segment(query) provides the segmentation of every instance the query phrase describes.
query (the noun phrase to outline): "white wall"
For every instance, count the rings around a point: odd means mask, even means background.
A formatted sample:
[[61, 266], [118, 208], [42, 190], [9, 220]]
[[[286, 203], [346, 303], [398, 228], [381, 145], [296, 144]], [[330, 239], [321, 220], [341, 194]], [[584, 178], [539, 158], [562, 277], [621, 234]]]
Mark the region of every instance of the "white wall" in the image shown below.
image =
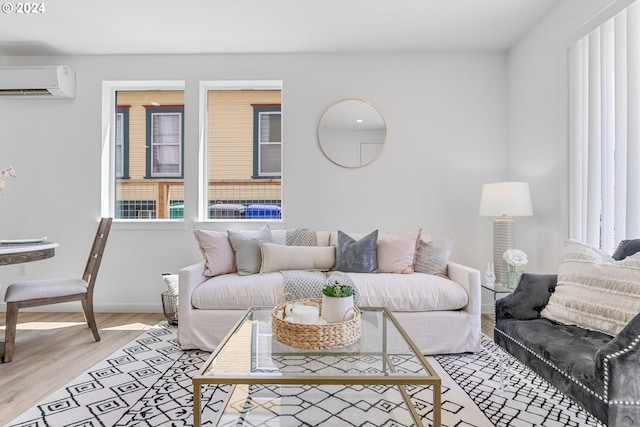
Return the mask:
[[569, 196], [568, 171], [568, 65], [567, 50], [572, 36], [584, 25], [610, 4], [612, 0], [565, 0], [511, 49], [508, 55], [508, 145], [509, 149], [508, 176], [509, 180], [521, 180], [529, 182], [531, 187], [534, 216], [517, 219], [517, 246], [525, 251], [529, 256], [528, 272], [555, 273], [559, 264], [563, 243], [568, 238], [568, 200]]
[[[197, 178], [198, 80], [283, 79], [284, 155], [284, 202], [285, 222], [274, 227], [323, 229], [353, 231], [404, 231], [420, 227], [434, 237], [458, 236], [452, 259], [482, 269], [491, 255], [491, 218], [477, 216], [481, 184], [506, 178], [507, 88], [506, 53], [429, 53], [421, 54], [232, 55], [157, 56], [21, 57], [5, 58], [0, 65], [65, 64], [77, 70], [77, 96], [75, 100], [0, 100], [0, 166], [14, 166], [21, 179], [11, 181], [0, 198], [0, 237], [5, 238], [47, 237], [61, 244], [54, 258], [29, 264], [27, 276], [20, 276], [18, 266], [0, 267], [1, 294], [12, 281], [50, 276], [77, 275], [81, 273], [100, 212], [101, 90], [103, 80], [186, 80], [186, 181], [192, 185]], [[178, 271], [183, 266], [201, 260], [190, 230], [195, 225], [188, 223], [181, 227], [132, 227], [114, 223], [96, 289], [97, 311], [160, 311], [161, 273]], [[324, 158], [317, 141], [317, 124], [325, 110], [335, 102], [351, 98], [367, 100], [381, 112], [388, 127], [387, 142], [381, 155], [372, 165], [359, 169], [344, 169]], [[187, 194], [187, 210], [196, 203], [196, 191], [191, 187]], [[225, 229], [233, 225], [219, 224], [209, 226]]]

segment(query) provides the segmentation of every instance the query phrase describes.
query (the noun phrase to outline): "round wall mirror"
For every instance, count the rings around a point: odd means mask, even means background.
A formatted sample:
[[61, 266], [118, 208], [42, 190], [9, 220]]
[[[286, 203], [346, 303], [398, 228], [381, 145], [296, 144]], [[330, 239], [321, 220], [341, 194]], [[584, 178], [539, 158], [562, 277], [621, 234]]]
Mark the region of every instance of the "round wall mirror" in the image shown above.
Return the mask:
[[359, 100], [346, 100], [337, 103], [328, 108], [321, 118], [318, 129], [318, 136], [320, 147], [327, 158], [340, 166], [353, 168], [367, 165], [376, 159], [382, 150], [386, 136], [386, 125], [380, 113], [369, 103]]

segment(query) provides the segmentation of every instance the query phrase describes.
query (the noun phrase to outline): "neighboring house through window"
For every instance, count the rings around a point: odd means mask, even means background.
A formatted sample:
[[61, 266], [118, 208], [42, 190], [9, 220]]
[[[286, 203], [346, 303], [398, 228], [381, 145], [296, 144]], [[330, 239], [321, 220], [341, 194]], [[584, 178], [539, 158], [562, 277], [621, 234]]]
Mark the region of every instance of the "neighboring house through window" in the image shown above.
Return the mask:
[[115, 140], [115, 176], [118, 178], [129, 178], [128, 164], [129, 122], [129, 107], [117, 106], [116, 111]]
[[[191, 151], [200, 155], [199, 159], [189, 158], [185, 161], [185, 146], [184, 81], [123, 81], [119, 82], [103, 82], [103, 141], [101, 198], [103, 215], [128, 220], [183, 219], [186, 212], [198, 221], [212, 219], [230, 221], [243, 220], [282, 219], [282, 81], [215, 81], [201, 82], [200, 147]], [[185, 176], [202, 177], [201, 183], [195, 180], [190, 183], [199, 198], [185, 207]], [[200, 167], [198, 174], [188, 174], [189, 165]]]
[[282, 138], [281, 113], [281, 105], [254, 105], [254, 177], [280, 177], [282, 173], [281, 162]]
[[202, 115], [206, 138], [202, 152], [206, 153], [206, 174], [207, 218], [220, 220], [239, 219], [282, 219], [282, 152], [283, 148], [281, 107], [282, 101], [281, 81], [241, 81], [235, 82], [213, 81], [202, 83], [202, 96], [206, 96], [207, 112]]
[[[183, 202], [184, 198], [184, 91], [173, 87], [169, 89], [159, 82], [159, 86], [155, 87], [156, 82], [113, 82], [110, 90], [105, 92], [104, 109], [110, 108], [110, 120], [107, 127], [112, 131], [104, 133], [111, 137], [109, 144], [109, 161], [103, 159], [103, 168], [108, 164], [108, 173], [103, 175], [109, 182], [103, 185], [103, 201], [109, 201], [108, 215], [118, 219], [181, 219], [184, 214]], [[167, 85], [175, 85], [180, 83], [166, 82]]]
[[147, 171], [147, 178], [183, 177], [183, 156], [184, 148], [183, 139], [184, 107], [180, 106], [172, 107], [165, 107], [145, 106], [146, 110]]

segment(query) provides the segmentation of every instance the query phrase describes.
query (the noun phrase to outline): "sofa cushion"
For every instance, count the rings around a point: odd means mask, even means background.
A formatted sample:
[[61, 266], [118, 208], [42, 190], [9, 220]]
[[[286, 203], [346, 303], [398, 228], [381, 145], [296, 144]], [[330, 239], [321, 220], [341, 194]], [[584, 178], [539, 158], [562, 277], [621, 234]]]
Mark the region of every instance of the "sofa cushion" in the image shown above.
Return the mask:
[[226, 232], [221, 232], [209, 230], [194, 230], [194, 236], [197, 241], [205, 262], [203, 274], [206, 276], [213, 276], [230, 273], [236, 271], [235, 258], [234, 252]]
[[308, 229], [290, 229], [286, 231], [286, 245], [293, 246], [318, 246], [318, 242], [317, 233]]
[[370, 306], [375, 307], [384, 306], [391, 310], [400, 312], [457, 310], [466, 306], [468, 302], [468, 294], [462, 286], [444, 277], [419, 273], [405, 274], [383, 273], [376, 274], [346, 273], [353, 281], [362, 301], [362, 306]]
[[541, 316], [563, 324], [579, 326], [591, 330], [598, 331], [611, 335], [617, 335], [640, 311], [640, 253], [616, 262], [612, 257], [600, 250], [579, 242], [570, 240], [565, 243], [558, 273], [558, 283], [546, 306], [541, 312]]
[[455, 237], [432, 241], [428, 241], [420, 240], [414, 269], [417, 272], [446, 276], [447, 274], [447, 266], [455, 241]]
[[260, 270], [262, 260], [259, 242], [262, 241], [272, 242], [271, 232], [267, 224], [259, 230], [228, 230], [229, 239], [235, 253], [237, 271], [239, 275], [246, 275], [258, 273]]
[[[290, 240], [290, 234], [293, 229], [272, 229], [271, 232], [273, 242], [278, 244], [287, 245]], [[336, 242], [330, 244], [329, 240], [337, 232], [327, 231], [315, 231], [316, 235], [317, 246], [336, 246]]]
[[525, 320], [536, 319], [540, 317], [540, 312], [547, 304], [551, 295], [554, 291], [557, 283], [557, 275], [549, 274], [523, 273], [516, 289], [508, 298], [500, 299], [495, 308], [496, 316], [512, 318], [520, 320]]
[[335, 270], [346, 272], [373, 273], [378, 273], [377, 256], [377, 244], [378, 230], [375, 230], [359, 240], [356, 240], [341, 231], [338, 231], [338, 243], [336, 251], [336, 257]]
[[378, 271], [381, 273], [401, 273], [405, 274], [414, 272], [414, 265], [416, 258], [417, 249], [421, 233], [421, 229], [407, 233], [398, 235], [394, 234], [379, 234], [377, 242], [377, 255]]
[[245, 310], [254, 306], [274, 306], [282, 302], [283, 292], [283, 283], [282, 274], [277, 272], [263, 274], [241, 275], [234, 273], [213, 277], [198, 286], [194, 291], [191, 297], [191, 303], [196, 309], [215, 310]]
[[[495, 327], [503, 332], [496, 332], [496, 341], [506, 341], [507, 349], [529, 365], [535, 372], [542, 374], [555, 375], [560, 372], [567, 374], [589, 389], [602, 394], [603, 388], [602, 376], [596, 376], [596, 352], [612, 339], [609, 335], [575, 326], [559, 324], [545, 319], [519, 320], [513, 319], [498, 319]], [[571, 382], [565, 378], [558, 377], [554, 384], [561, 389], [570, 386]], [[540, 357], [527, 355], [524, 349], [527, 349]], [[515, 343], [521, 344], [524, 348], [518, 348]], [[503, 339], [503, 333], [511, 339]], [[549, 368], [548, 362], [557, 369]], [[542, 376], [549, 379], [547, 375]]]
[[[418, 273], [400, 275], [392, 273], [369, 274], [361, 273], [346, 273], [353, 281], [362, 301], [362, 306], [371, 306], [375, 307], [386, 306], [389, 310], [402, 312], [456, 310], [463, 308], [468, 304], [468, 295], [462, 286], [446, 278]], [[245, 310], [253, 306], [274, 306], [282, 302], [284, 291], [283, 275], [277, 272], [245, 276], [235, 273], [213, 277], [199, 285], [192, 294], [191, 303], [197, 309]]]
[[627, 257], [635, 254], [640, 252], [640, 239], [634, 239], [630, 240], [625, 240], [621, 241], [612, 256], [616, 260], [621, 260]]
[[265, 273], [284, 270], [318, 270], [327, 271], [333, 267], [335, 263], [335, 247], [329, 246], [290, 246], [264, 242], [260, 242], [260, 246], [262, 257], [262, 261], [260, 273]]

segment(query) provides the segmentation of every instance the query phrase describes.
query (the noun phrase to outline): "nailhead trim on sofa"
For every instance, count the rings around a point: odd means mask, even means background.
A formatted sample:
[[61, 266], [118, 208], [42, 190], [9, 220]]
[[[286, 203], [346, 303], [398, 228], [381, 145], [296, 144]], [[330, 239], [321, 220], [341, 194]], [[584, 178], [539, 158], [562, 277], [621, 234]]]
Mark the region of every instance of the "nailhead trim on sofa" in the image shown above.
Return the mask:
[[[575, 379], [559, 368], [554, 364], [543, 358], [536, 353], [525, 345], [499, 329], [493, 329], [498, 332], [503, 336], [507, 338], [511, 341], [515, 343], [546, 364], [550, 366], [555, 370], [573, 382], [581, 387], [585, 390], [605, 403], [609, 403], [605, 397], [591, 389]], [[605, 385], [605, 391], [607, 390], [608, 386], [607, 387], [608, 379], [607, 370], [605, 367], [605, 375], [604, 379]]]
[[608, 400], [609, 386], [609, 363], [611, 359], [615, 359], [637, 347], [640, 342], [640, 335], [638, 335], [630, 345], [625, 348], [614, 353], [606, 356], [604, 360], [604, 393], [606, 398], [605, 402], [609, 404], [622, 405], [640, 405], [640, 401], [616, 401], [618, 400], [610, 401]]

